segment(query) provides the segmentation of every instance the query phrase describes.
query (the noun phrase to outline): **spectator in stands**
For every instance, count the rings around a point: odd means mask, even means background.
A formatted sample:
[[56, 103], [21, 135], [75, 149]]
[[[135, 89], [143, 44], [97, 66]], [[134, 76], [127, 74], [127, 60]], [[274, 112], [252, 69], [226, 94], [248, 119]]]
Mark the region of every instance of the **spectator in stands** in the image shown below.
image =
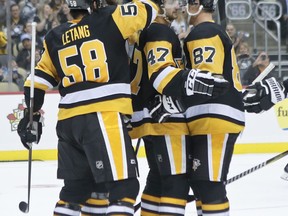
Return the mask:
[[1, 62], [0, 65], [0, 81], [2, 82], [4, 79], [4, 71], [3, 70]]
[[232, 23], [228, 23], [226, 27], [226, 30], [232, 41], [234, 46], [235, 52], [237, 53], [239, 49], [239, 45], [240, 43], [245, 41], [249, 36], [250, 35], [246, 32], [240, 31], [238, 33], [235, 27]]
[[23, 30], [25, 22], [20, 16], [20, 8], [18, 4], [13, 4], [10, 6], [11, 16], [11, 32], [12, 44], [18, 43], [20, 41], [20, 37], [23, 32]]
[[282, 15], [280, 19], [279, 18], [281, 30], [281, 36], [282, 44], [286, 45], [286, 52], [288, 52], [288, 0], [276, 0], [282, 4]]
[[[24, 25], [23, 34], [24, 34], [26, 33], [32, 35], [32, 22], [28, 22]], [[36, 46], [39, 47], [43, 47], [43, 42], [42, 37], [41, 39], [37, 33], [36, 36], [36, 40], [35, 38], [36, 42]]]
[[7, 43], [7, 39], [6, 34], [2, 31], [0, 31], [0, 55], [8, 54], [7, 53], [7, 48], [6, 50]]
[[53, 12], [51, 6], [48, 4], [44, 4], [43, 6], [37, 15], [36, 17], [35, 15], [34, 21], [37, 22], [37, 28], [36, 26], [37, 31], [37, 35], [42, 39], [43, 42], [43, 39], [46, 34], [52, 27], [52, 23], [54, 19]]
[[[11, 61], [12, 75], [12, 81], [18, 85], [20, 91], [23, 91], [24, 89], [24, 78], [22, 74], [20, 74], [18, 66], [15, 60], [13, 60]], [[27, 72], [25, 71], [24, 71], [25, 73]]]
[[52, 23], [51, 29], [52, 27], [52, 29], [58, 26], [59, 25], [61, 24], [59, 23], [58, 19], [54, 19]]
[[0, 0], [0, 28], [1, 30], [3, 26], [6, 26], [6, 1], [4, 0]]
[[54, 18], [57, 18], [58, 14], [62, 7], [62, 4], [65, 2], [62, 0], [51, 0], [49, 4], [51, 6], [53, 13]]
[[[11, 62], [12, 74], [12, 82], [16, 84], [21, 92], [24, 88], [24, 81], [23, 77], [18, 71], [18, 67], [16, 62], [14, 61], [16, 60], [12, 60]], [[3, 82], [8, 82], [9, 80], [9, 75], [8, 68], [0, 63], [0, 81]]]
[[239, 51], [237, 55], [237, 62], [240, 72], [241, 84], [242, 82], [243, 87], [245, 87], [251, 84], [256, 77], [270, 64], [270, 60], [268, 55], [264, 52], [260, 52], [256, 59], [252, 56], [250, 49], [250, 47], [247, 42], [241, 42], [239, 45]]
[[189, 33], [188, 28], [189, 28], [188, 19], [188, 15], [186, 10], [183, 12], [182, 10], [178, 10], [177, 12], [178, 14], [177, 19], [173, 20], [170, 27], [171, 27], [178, 36], [179, 40], [183, 40], [187, 35]]
[[63, 3], [61, 9], [58, 14], [57, 17], [58, 20], [60, 24], [64, 23], [68, 21], [72, 20], [72, 17], [70, 13], [70, 10], [67, 3], [65, 3], [67, 2]]
[[29, 34], [24, 34], [22, 35], [21, 36], [21, 40], [23, 47], [23, 48], [18, 54], [16, 58], [16, 63], [17, 61], [18, 66], [28, 71], [30, 71], [31, 63], [31, 35]]
[[25, 5], [23, 7], [21, 11], [21, 18], [27, 22], [32, 22], [37, 13], [37, 7], [39, 6], [37, 6], [39, 2], [38, 0], [27, 0], [26, 2], [25, 0]]

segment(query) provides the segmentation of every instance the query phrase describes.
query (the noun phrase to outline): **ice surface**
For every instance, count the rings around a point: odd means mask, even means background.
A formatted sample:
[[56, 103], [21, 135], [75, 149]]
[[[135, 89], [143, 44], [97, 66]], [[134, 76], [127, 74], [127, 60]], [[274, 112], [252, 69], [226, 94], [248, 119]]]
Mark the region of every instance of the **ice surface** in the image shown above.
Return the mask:
[[[58, 194], [63, 184], [61, 180], [56, 180], [57, 161], [32, 161], [32, 180], [31, 189], [30, 210], [28, 214], [23, 213], [19, 210], [18, 206], [21, 201], [27, 201], [27, 187], [28, 161], [23, 162], [0, 162], [0, 204], [1, 208], [0, 213], [1, 216], [52, 216], [55, 204], [58, 200]], [[288, 156], [283, 158], [256, 171], [228, 185], [227, 184], [228, 196], [230, 202], [231, 216], [272, 216], [270, 215], [284, 216], [288, 216], [288, 181], [285, 181], [280, 178], [283, 172], [284, 167], [288, 161]], [[229, 178], [232, 177], [265, 161], [277, 154], [238, 154], [233, 157], [230, 169]], [[143, 189], [148, 168], [145, 158], [140, 158], [139, 163], [141, 174], [140, 178], [141, 190]], [[185, 216], [196, 216], [194, 202], [187, 204]], [[135, 215], [140, 216], [139, 210]]]

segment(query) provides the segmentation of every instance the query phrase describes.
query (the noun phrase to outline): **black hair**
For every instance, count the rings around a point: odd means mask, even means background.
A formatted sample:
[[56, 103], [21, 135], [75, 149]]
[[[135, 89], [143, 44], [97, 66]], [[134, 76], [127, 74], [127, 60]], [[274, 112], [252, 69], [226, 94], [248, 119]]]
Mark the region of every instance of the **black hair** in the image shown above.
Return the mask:
[[70, 13], [73, 18], [73, 19], [77, 19], [79, 16], [83, 16], [84, 14], [84, 16], [89, 14], [88, 10], [81, 9], [77, 10], [73, 9], [75, 10], [70, 10]]

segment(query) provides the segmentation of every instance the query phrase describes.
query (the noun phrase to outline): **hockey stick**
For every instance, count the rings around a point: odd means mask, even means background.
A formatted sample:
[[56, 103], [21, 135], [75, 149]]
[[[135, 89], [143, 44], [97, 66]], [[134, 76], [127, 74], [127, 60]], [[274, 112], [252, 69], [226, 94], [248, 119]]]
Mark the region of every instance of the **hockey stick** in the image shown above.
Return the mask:
[[231, 183], [251, 173], [259, 169], [280, 159], [288, 154], [288, 150], [286, 150], [286, 151], [279, 154], [266, 161], [263, 162], [245, 171], [231, 178], [226, 181], [225, 182], [226, 185]]
[[[287, 155], [288, 155], [288, 150], [286, 150], [286, 151], [279, 154], [275, 156], [270, 159], [259, 164], [231, 178], [224, 182], [225, 185], [229, 184], [251, 173], [272, 163], [282, 158]], [[187, 202], [188, 203], [194, 201], [195, 199], [194, 195], [188, 195]]]
[[[35, 70], [34, 72], [35, 62], [35, 54], [36, 34], [36, 22], [32, 22], [32, 33], [31, 60], [31, 64], [30, 83], [30, 101], [29, 120], [29, 126], [30, 130], [32, 130], [33, 118], [34, 98], [34, 78]], [[32, 161], [32, 143], [31, 143], [27, 145], [31, 147], [29, 149], [28, 168], [28, 197], [27, 202], [23, 201], [22, 200], [19, 204], [19, 208], [23, 213], [27, 213], [29, 212], [30, 202], [31, 181]]]
[[[252, 85], [253, 85], [257, 82], [259, 82], [263, 80], [275, 67], [276, 66], [272, 63], [270, 63], [256, 78], [252, 81]], [[245, 90], [243, 93], [243, 98], [247, 97], [250, 94], [248, 93], [252, 94], [251, 93], [253, 94], [253, 91]]]
[[137, 157], [137, 155], [139, 151], [141, 140], [141, 138], [138, 138], [137, 143], [135, 149], [135, 154]]
[[[135, 154], [137, 158], [137, 154], [138, 154], [141, 142], [141, 138], [138, 138], [137, 143], [135, 149]], [[140, 209], [141, 205], [141, 202], [137, 203], [134, 207], [134, 212], [136, 212]]]

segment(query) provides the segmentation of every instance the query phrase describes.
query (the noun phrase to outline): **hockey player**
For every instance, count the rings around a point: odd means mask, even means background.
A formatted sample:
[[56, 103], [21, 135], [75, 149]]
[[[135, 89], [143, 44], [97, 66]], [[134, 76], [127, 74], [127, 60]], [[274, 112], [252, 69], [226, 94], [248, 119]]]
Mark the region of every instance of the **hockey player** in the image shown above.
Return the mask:
[[[178, 38], [174, 31], [169, 27], [171, 22], [177, 18], [177, 11], [179, 8], [178, 1], [174, 0], [155, 0], [159, 7], [159, 12], [155, 22], [151, 24], [148, 28], [141, 32], [138, 43], [135, 46], [131, 63], [132, 83], [131, 81], [132, 99], [134, 112], [131, 119], [132, 129], [130, 133], [132, 138], [142, 138], [144, 142], [147, 160], [150, 169], [147, 178], [145, 187], [141, 199], [141, 216], [158, 215], [184, 215], [187, 196], [189, 189], [188, 181], [186, 173], [191, 161], [188, 154], [190, 146], [186, 146], [188, 130], [183, 114], [179, 114], [171, 115], [169, 118], [161, 113], [154, 112], [155, 109], [162, 110], [168, 109], [172, 112], [178, 112], [183, 108], [170, 96], [177, 97], [188, 96], [192, 101], [195, 94], [204, 100], [215, 97], [228, 89], [228, 83], [220, 76], [216, 78], [211, 73], [195, 70], [183, 70], [182, 55], [182, 49]], [[164, 119], [168, 120], [164, 123], [159, 123]], [[163, 107], [156, 106], [160, 105], [163, 100]]]
[[149, 80], [152, 72], [167, 68], [173, 71], [177, 66], [181, 66], [182, 58], [182, 53], [180, 43], [177, 36], [169, 26], [172, 21], [177, 18], [177, 11], [179, 7], [178, 1], [174, 0], [154, 0], [157, 4], [159, 8], [159, 13], [154, 23], [140, 34], [139, 44], [135, 45], [131, 63], [131, 71], [133, 79], [131, 83], [132, 91], [132, 98], [134, 113], [131, 120], [133, 129], [130, 133], [132, 138], [143, 138], [149, 169], [145, 187], [141, 197], [141, 216], [158, 215], [184, 215], [189, 186], [187, 179], [186, 173], [189, 162], [186, 135], [188, 132], [184, 117], [183, 115], [172, 116], [167, 123], [160, 124], [154, 122], [148, 112], [149, 102], [156, 96], [162, 101], [162, 96], [153, 88], [153, 82]]
[[187, 68], [195, 68], [201, 70], [205, 70], [220, 74], [230, 83], [230, 89], [223, 95], [199, 104], [197, 100], [190, 100], [184, 99], [184, 103], [188, 108], [184, 114], [187, 120], [190, 136], [190, 140], [191, 152], [193, 163], [190, 176], [190, 184], [196, 198], [196, 204], [198, 216], [229, 215], [229, 201], [227, 197], [225, 185], [222, 183], [226, 180], [235, 143], [239, 134], [244, 128], [245, 123], [244, 114], [244, 109], [242, 101], [242, 87], [234, 49], [232, 43], [224, 29], [213, 21], [212, 15], [215, 9], [217, 2], [216, 0], [188, 0], [187, 9], [187, 13], [191, 16], [190, 23], [194, 27], [184, 40], [183, 48], [187, 62]]
[[[253, 85], [251, 85], [246, 88], [248, 92], [252, 92], [245, 97], [243, 98], [245, 110], [250, 113], [260, 113], [268, 110], [272, 107], [277, 103], [283, 100], [288, 97], [287, 91], [288, 87], [288, 79], [283, 82], [277, 82], [275, 78], [274, 77], [267, 79], [266, 79], [262, 81], [258, 82]], [[284, 172], [281, 177], [283, 179], [288, 181], [288, 163], [284, 168]]]
[[[26, 80], [24, 93], [28, 110], [19, 125], [18, 130], [21, 140], [25, 147], [32, 148], [26, 143], [39, 142], [41, 127], [39, 111], [44, 101], [45, 90], [59, 85], [59, 92], [61, 96], [59, 104], [58, 120], [56, 129], [58, 138], [58, 164], [57, 177], [64, 180], [64, 186], [60, 192], [59, 199], [54, 210], [54, 215], [64, 215], [77, 216], [82, 210], [82, 215], [134, 215], [134, 204], [139, 191], [139, 183], [137, 179], [137, 162], [128, 132], [123, 119], [123, 114], [132, 114], [129, 68], [125, 46], [125, 40], [134, 33], [147, 27], [155, 18], [157, 14], [157, 6], [149, 0], [135, 2], [125, 5], [101, 7], [105, 4], [100, 0], [75, 0], [68, 2], [73, 20], [56, 27], [47, 34], [45, 38], [42, 56], [35, 69], [35, 85], [33, 110], [29, 110], [31, 76]], [[33, 112], [34, 121], [39, 127], [38, 131], [29, 127], [29, 111]], [[108, 209], [104, 211], [106, 204], [106, 187], [109, 194], [109, 204]], [[104, 205], [103, 212], [92, 212], [100, 207]], [[89, 10], [93, 12], [89, 16]]]

